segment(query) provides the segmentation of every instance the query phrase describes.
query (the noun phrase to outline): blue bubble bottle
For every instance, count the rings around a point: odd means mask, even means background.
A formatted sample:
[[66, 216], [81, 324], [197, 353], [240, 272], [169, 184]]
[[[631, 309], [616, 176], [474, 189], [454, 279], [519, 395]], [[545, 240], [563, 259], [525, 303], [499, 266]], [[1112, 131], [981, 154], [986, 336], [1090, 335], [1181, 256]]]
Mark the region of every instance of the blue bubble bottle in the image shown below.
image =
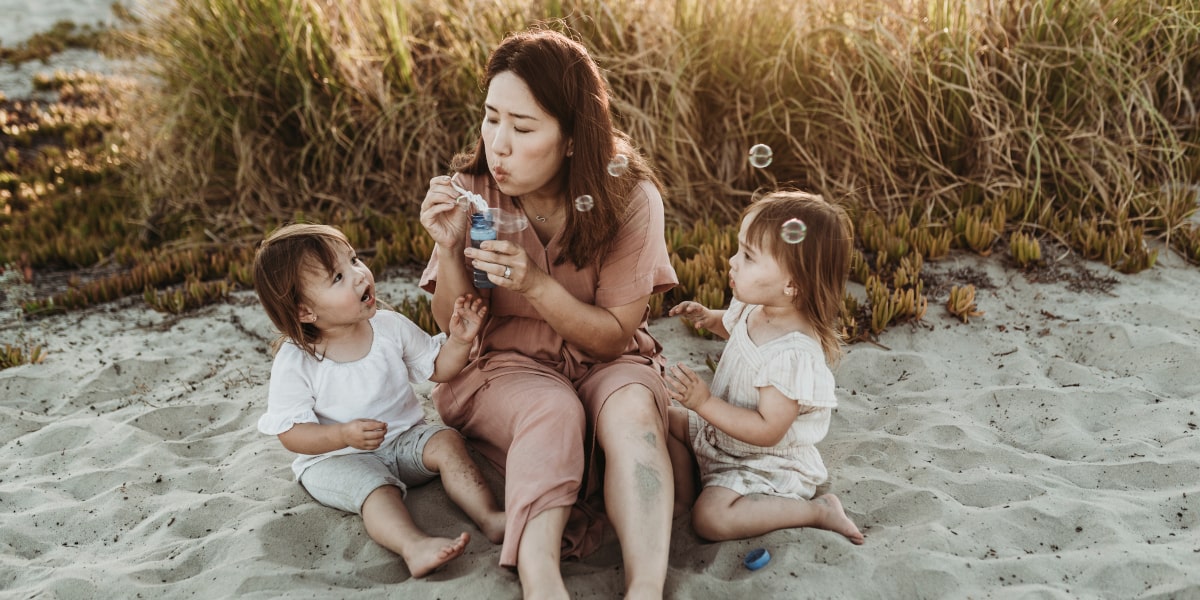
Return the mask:
[[[479, 248], [483, 241], [497, 239], [497, 234], [491, 212], [474, 213], [470, 216], [471, 220], [470, 237], [472, 247]], [[473, 283], [476, 288], [493, 288], [497, 286], [488, 279], [487, 272], [475, 268], [473, 276]]]

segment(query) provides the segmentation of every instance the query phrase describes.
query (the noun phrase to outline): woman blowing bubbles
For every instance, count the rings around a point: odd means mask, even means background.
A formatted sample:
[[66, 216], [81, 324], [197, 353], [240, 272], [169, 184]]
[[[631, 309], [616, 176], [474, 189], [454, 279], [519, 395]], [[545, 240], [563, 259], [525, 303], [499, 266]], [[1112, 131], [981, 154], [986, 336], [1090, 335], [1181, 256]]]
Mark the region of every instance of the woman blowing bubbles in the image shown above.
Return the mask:
[[[603, 488], [603, 506], [622, 546], [627, 598], [662, 598], [666, 572], [674, 486], [666, 443], [667, 392], [663, 384], [660, 346], [647, 331], [648, 298], [677, 284], [665, 244], [663, 205], [655, 175], [612, 124], [606, 83], [583, 46], [554, 31], [532, 31], [510, 36], [491, 55], [484, 76], [486, 95], [480, 139], [474, 150], [454, 158], [455, 178], [434, 177], [421, 207], [421, 221], [437, 245], [420, 285], [433, 293], [433, 312], [440, 326], [447, 326], [456, 297], [473, 291], [472, 270], [481, 270], [492, 283], [490, 314], [471, 362], [459, 376], [434, 388], [433, 400], [445, 422], [461, 430], [485, 455], [504, 470], [507, 523], [500, 564], [516, 566], [526, 597], [568, 597], [558, 564], [562, 555], [581, 556], [595, 549], [603, 532], [588, 503]], [[480, 195], [491, 207], [528, 218], [530, 227], [474, 248], [469, 245], [467, 214], [460, 207], [454, 184]], [[617, 154], [627, 157], [627, 168], [608, 172], [607, 167]], [[582, 195], [592, 196], [595, 205], [574, 203]]]

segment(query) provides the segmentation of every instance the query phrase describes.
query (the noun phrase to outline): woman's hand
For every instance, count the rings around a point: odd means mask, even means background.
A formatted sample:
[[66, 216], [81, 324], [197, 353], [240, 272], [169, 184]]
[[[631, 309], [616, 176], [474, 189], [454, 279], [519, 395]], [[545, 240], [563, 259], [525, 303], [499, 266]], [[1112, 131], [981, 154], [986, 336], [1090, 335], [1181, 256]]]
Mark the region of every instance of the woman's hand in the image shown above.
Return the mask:
[[524, 249], [518, 245], [506, 240], [484, 241], [478, 249], [470, 247], [464, 248], [464, 254], [474, 268], [487, 273], [490, 281], [497, 285], [521, 294], [527, 294], [542, 281], [547, 274], [530, 261]]
[[431, 179], [429, 188], [421, 206], [420, 215], [421, 224], [437, 244], [445, 248], [461, 247], [464, 243], [468, 219], [467, 213], [458, 201], [460, 194], [451, 184], [451, 176], [440, 175]]
[[480, 330], [487, 313], [486, 301], [471, 294], [464, 294], [456, 299], [453, 312], [449, 324], [449, 335], [451, 340], [456, 340], [469, 346], [474, 341]]

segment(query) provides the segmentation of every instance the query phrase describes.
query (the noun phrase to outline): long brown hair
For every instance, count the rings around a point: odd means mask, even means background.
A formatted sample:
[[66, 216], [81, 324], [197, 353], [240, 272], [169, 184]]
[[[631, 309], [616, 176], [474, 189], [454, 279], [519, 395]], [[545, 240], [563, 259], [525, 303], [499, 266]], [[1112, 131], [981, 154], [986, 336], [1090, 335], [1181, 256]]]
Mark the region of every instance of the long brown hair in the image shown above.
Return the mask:
[[[843, 302], [853, 248], [853, 225], [846, 211], [840, 206], [827, 202], [821, 196], [798, 191], [784, 190], [771, 193], [746, 207], [741, 218], [751, 220], [746, 233], [747, 240], [775, 259], [796, 285], [797, 293], [791, 302], [804, 315], [816, 332], [828, 363], [836, 363], [841, 354], [840, 340], [836, 325], [840, 307]], [[803, 242], [789, 243], [781, 234], [784, 224], [791, 219], [799, 219], [808, 227]]]
[[[482, 83], [484, 91], [499, 73], [509, 72], [520, 78], [529, 88], [540, 107], [556, 119], [565, 138], [573, 140], [573, 155], [565, 159], [562, 167], [565, 183], [563, 202], [567, 202], [586, 194], [594, 198], [594, 208], [581, 212], [568, 205], [562, 252], [555, 264], [560, 264], [568, 259], [578, 268], [598, 262], [605, 256], [625, 215], [629, 194], [640, 181], [648, 180], [661, 190], [661, 184], [647, 162], [625, 134], [613, 127], [607, 84], [585, 47], [562, 33], [546, 29], [534, 29], [509, 35], [493, 52], [489, 59]], [[480, 138], [472, 150], [455, 156], [451, 165], [454, 170], [477, 175], [490, 174], [483, 142]], [[625, 155], [629, 165], [623, 175], [611, 176], [607, 167], [617, 154]]]
[[283, 337], [273, 346], [276, 350], [281, 341], [291, 340], [312, 357], [319, 358], [315, 345], [320, 339], [321, 332], [314, 324], [300, 322], [300, 307], [304, 300], [302, 290], [303, 276], [306, 270], [321, 267], [331, 274], [336, 268], [339, 254], [351, 245], [345, 235], [334, 227], [317, 224], [288, 224], [276, 230], [260, 243], [255, 256], [253, 268], [254, 287], [257, 295], [268, 316]]

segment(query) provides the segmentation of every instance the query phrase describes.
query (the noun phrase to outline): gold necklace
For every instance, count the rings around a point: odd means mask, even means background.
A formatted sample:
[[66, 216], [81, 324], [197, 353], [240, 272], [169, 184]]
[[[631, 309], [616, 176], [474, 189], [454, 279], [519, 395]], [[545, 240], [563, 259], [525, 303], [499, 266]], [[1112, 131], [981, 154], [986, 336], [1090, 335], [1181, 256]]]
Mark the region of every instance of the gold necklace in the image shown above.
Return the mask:
[[[544, 216], [540, 214], [534, 214], [533, 218], [540, 223], [546, 223], [550, 217], [558, 216], [557, 210], [554, 214], [546, 215]], [[518, 205], [524, 210], [524, 204], [517, 200]], [[525, 214], [528, 214], [527, 210]]]

